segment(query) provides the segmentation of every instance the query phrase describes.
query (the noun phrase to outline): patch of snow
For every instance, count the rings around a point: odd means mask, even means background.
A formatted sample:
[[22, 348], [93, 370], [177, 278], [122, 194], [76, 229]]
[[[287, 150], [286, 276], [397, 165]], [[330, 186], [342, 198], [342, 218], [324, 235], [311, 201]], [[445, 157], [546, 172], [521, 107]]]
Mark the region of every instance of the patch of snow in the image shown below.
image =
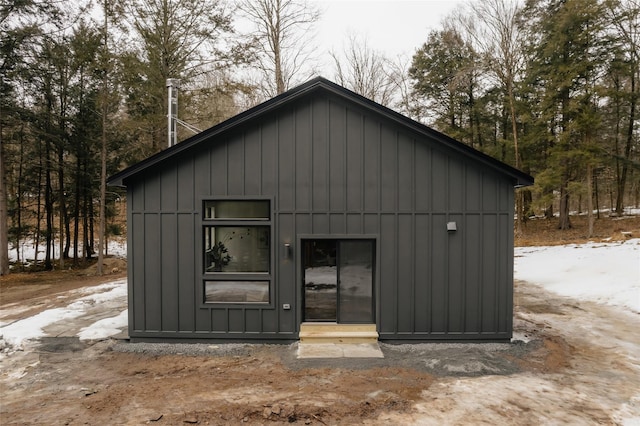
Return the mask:
[[128, 310], [125, 309], [117, 316], [100, 320], [82, 329], [78, 335], [81, 340], [93, 340], [102, 339], [120, 333], [122, 329], [126, 327], [128, 323]]
[[[113, 238], [108, 240], [107, 245], [107, 252], [109, 256], [126, 259], [127, 251], [126, 239], [122, 238]], [[36, 248], [34, 241], [29, 239], [30, 240], [22, 240], [18, 249], [20, 253], [20, 258], [23, 263], [27, 264], [35, 259]], [[13, 262], [17, 261], [17, 251], [15, 246], [10, 245], [9, 250], [9, 260]], [[41, 243], [38, 247], [38, 259], [43, 260], [45, 256], [45, 246]], [[55, 243], [54, 246], [54, 258], [59, 259], [59, 244]], [[79, 253], [82, 253], [82, 243], [79, 243]]]
[[57, 322], [78, 318], [85, 313], [88, 308], [97, 303], [104, 303], [122, 296], [126, 296], [127, 292], [127, 282], [125, 278], [117, 281], [107, 283], [97, 286], [85, 288], [81, 290], [82, 294], [87, 294], [67, 306], [63, 308], [55, 308], [46, 310], [35, 315], [12, 323], [0, 328], [0, 339], [4, 340], [4, 345], [8, 345], [15, 348], [21, 348], [25, 341], [39, 338], [45, 336], [44, 328]]
[[631, 312], [640, 313], [640, 239], [633, 239], [620, 243], [601, 243], [573, 244], [561, 246], [517, 247], [515, 251], [514, 275], [516, 279], [540, 285], [546, 289], [560, 295], [609, 305], [622, 307]]

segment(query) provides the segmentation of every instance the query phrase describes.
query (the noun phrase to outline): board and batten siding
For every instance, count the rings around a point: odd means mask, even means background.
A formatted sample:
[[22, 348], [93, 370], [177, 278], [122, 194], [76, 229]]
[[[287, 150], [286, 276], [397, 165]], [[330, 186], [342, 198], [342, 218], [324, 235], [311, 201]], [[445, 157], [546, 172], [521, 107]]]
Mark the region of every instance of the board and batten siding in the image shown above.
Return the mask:
[[[162, 167], [140, 173], [128, 186], [130, 320], [130, 337], [153, 338], [297, 339], [301, 317], [300, 255], [297, 235], [376, 236], [376, 265], [375, 278], [376, 320], [381, 340], [510, 339], [512, 328], [513, 230], [513, 181], [476, 160], [447, 148], [398, 123], [327, 93], [298, 100], [175, 156]], [[201, 200], [219, 197], [267, 197], [272, 200], [272, 269], [271, 304], [265, 305], [216, 306], [203, 304]], [[293, 244], [293, 259], [284, 259], [283, 243]], [[447, 232], [447, 221], [457, 223], [457, 232]], [[291, 304], [291, 310], [282, 310], [284, 304]]]

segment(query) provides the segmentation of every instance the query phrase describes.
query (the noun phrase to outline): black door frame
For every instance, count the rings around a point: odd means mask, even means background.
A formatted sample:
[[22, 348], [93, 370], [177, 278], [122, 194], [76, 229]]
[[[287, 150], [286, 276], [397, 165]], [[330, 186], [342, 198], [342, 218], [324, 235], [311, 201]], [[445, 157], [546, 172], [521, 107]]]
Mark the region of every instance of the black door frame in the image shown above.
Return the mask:
[[[299, 309], [297, 310], [298, 324], [305, 322], [305, 305], [303, 259], [303, 242], [311, 240], [334, 240], [338, 242], [343, 241], [371, 241], [374, 251], [373, 255], [372, 282], [372, 307], [372, 324], [377, 324], [377, 319], [379, 316], [379, 308], [378, 304], [379, 286], [378, 280], [379, 272], [379, 239], [378, 235], [369, 234], [355, 235], [350, 235], [338, 234], [334, 235], [328, 234], [306, 234], [297, 236], [297, 245], [296, 255], [294, 260], [296, 267], [296, 283], [297, 295]], [[336, 317], [336, 321], [341, 324], [337, 310]], [[338, 311], [339, 298], [337, 293], [337, 298], [336, 302]], [[341, 322], [347, 324], [350, 322]]]

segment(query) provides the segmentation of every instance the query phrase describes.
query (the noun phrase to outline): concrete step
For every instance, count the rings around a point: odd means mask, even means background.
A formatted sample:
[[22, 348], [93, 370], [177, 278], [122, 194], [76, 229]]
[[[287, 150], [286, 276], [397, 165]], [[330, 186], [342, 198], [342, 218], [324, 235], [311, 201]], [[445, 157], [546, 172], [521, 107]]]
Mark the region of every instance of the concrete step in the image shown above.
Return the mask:
[[326, 323], [302, 323], [299, 336], [301, 343], [316, 344], [325, 344], [329, 343], [340, 344], [355, 344], [374, 343], [378, 341], [378, 335], [375, 324], [348, 324]]

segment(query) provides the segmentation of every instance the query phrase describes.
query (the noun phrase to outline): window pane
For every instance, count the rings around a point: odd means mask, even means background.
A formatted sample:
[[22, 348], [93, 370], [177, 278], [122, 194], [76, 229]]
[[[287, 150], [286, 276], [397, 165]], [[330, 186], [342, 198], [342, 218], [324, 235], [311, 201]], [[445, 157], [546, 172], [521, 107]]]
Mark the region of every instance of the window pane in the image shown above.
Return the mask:
[[374, 246], [373, 241], [352, 241], [346, 240], [340, 242], [339, 257], [340, 266], [339, 275], [339, 293], [340, 321], [355, 323], [373, 323], [373, 296], [372, 291]]
[[269, 303], [269, 281], [205, 281], [205, 303]]
[[205, 201], [205, 219], [243, 219], [266, 220], [270, 219], [269, 201], [265, 200], [258, 201], [252, 200], [221, 200], [217, 201]]
[[205, 271], [210, 272], [242, 272], [246, 273], [257, 272], [268, 273], [270, 261], [270, 230], [268, 226], [235, 227], [231, 226], [204, 227], [205, 237]]

